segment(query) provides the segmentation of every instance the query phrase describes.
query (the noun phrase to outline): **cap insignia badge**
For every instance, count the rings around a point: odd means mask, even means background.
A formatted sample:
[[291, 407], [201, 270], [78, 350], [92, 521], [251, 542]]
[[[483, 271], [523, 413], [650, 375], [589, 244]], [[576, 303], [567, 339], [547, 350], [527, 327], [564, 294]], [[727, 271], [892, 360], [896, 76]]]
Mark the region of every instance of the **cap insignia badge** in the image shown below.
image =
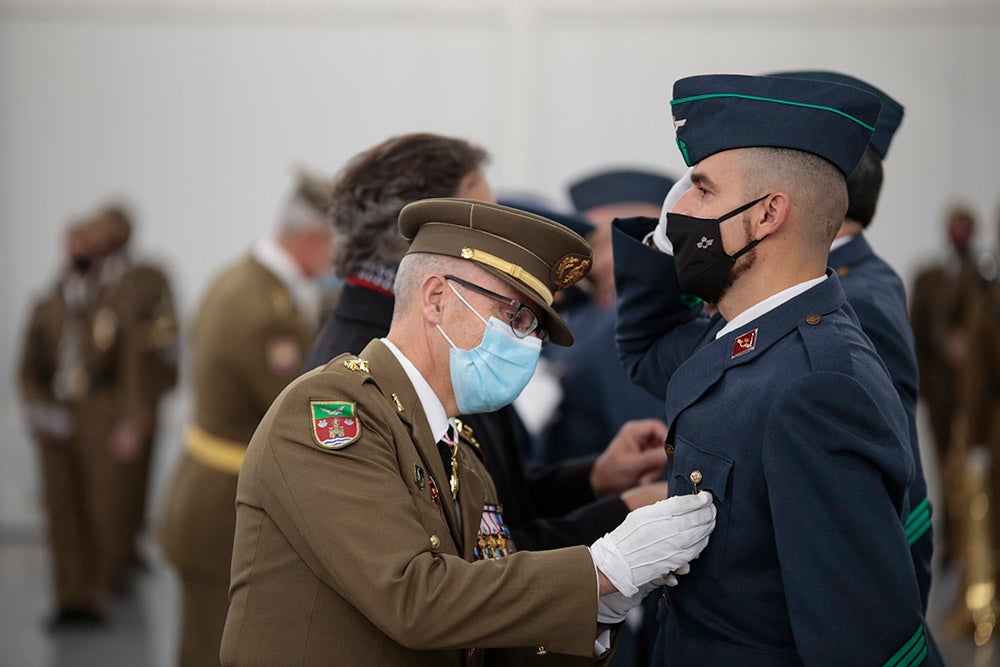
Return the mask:
[[554, 276], [554, 283], [557, 289], [563, 289], [573, 284], [586, 275], [590, 268], [591, 264], [591, 259], [574, 255], [567, 255], [561, 259], [553, 270]]

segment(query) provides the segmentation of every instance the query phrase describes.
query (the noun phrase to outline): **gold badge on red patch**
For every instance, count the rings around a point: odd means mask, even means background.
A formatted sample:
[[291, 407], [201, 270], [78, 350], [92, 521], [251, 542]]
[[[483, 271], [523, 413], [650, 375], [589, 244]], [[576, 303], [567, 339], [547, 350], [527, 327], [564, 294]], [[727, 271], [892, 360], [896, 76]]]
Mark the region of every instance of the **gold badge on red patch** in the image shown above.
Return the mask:
[[750, 352], [755, 348], [758, 329], [755, 329], [739, 336], [735, 339], [733, 348], [731, 358], [735, 358]]

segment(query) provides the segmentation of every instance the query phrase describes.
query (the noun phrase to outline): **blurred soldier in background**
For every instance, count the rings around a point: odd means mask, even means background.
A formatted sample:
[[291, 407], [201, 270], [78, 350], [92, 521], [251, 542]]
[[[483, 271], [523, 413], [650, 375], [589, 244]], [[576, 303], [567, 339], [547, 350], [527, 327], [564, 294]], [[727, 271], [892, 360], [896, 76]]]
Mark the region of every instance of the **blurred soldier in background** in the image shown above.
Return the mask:
[[179, 663], [185, 666], [218, 664], [221, 639], [227, 613], [230, 565], [234, 533], [237, 478], [245, 449], [259, 422], [277, 395], [298, 373], [316, 331], [320, 295], [316, 280], [329, 269], [332, 235], [325, 218], [329, 203], [329, 182], [302, 174], [299, 184], [284, 209], [276, 235], [257, 241], [247, 257], [218, 276], [208, 289], [197, 312], [190, 339], [191, 377], [193, 385], [193, 416], [186, 434], [185, 451], [177, 467], [159, 532], [165, 555], [179, 571], [182, 585], [182, 615]]
[[98, 243], [92, 227], [75, 223], [66, 232], [66, 265], [50, 293], [35, 304], [23, 343], [20, 365], [20, 387], [32, 433], [37, 441], [53, 574], [54, 611], [49, 628], [101, 624], [112, 575], [114, 522], [112, 496], [107, 491], [112, 487], [113, 467], [107, 447], [116, 397], [114, 387], [118, 354], [117, 328], [108, 311], [95, 307], [99, 292]]
[[[999, 610], [996, 595], [998, 548], [1000, 544], [1000, 513], [996, 506], [996, 499], [1000, 498], [1000, 350], [997, 345], [1000, 335], [1000, 286], [995, 273], [983, 275], [981, 289], [973, 292], [966, 320], [966, 353], [958, 376], [957, 400], [951, 445], [952, 457], [949, 482], [956, 484], [950, 489], [949, 499], [954, 498], [957, 539], [961, 549], [956, 555], [962, 570], [961, 584], [948, 622], [948, 629], [958, 634], [972, 635], [977, 645], [984, 645], [993, 634]], [[989, 269], [989, 264], [980, 263], [980, 267]]]
[[128, 337], [119, 371], [115, 425], [108, 445], [116, 467], [116, 544], [111, 547], [116, 553], [116, 583], [123, 584], [124, 569], [130, 565], [144, 566], [137, 550], [136, 539], [143, 526], [146, 512], [148, 483], [157, 426], [158, 406], [164, 395], [174, 387], [177, 377], [177, 322], [169, 280], [161, 269], [151, 264], [135, 262], [129, 252], [133, 229], [129, 213], [122, 205], [114, 204], [100, 209], [90, 223], [98, 243], [102, 259], [100, 269], [101, 303], [110, 308], [120, 328]]
[[[928, 408], [937, 456], [941, 468], [943, 489], [955, 488], [960, 481], [951, 478], [954, 467], [951, 455], [952, 431], [957, 405], [958, 374], [964, 362], [967, 344], [965, 329], [971, 300], [978, 289], [979, 280], [972, 250], [975, 220], [970, 210], [959, 207], [950, 211], [946, 224], [950, 252], [946, 261], [923, 268], [916, 277], [911, 295], [910, 318], [915, 338], [915, 346], [920, 378], [920, 396]], [[944, 520], [944, 557], [946, 562], [962, 548], [957, 540], [955, 511], [962, 512], [961, 508], [954, 509], [951, 503], [946, 509]]]

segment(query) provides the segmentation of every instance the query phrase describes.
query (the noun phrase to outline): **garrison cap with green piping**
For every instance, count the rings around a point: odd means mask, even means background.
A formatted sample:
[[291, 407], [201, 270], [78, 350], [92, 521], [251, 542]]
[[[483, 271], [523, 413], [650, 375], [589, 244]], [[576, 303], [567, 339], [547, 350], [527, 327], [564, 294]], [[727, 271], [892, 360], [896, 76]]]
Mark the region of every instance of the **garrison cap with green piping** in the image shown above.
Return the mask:
[[691, 166], [716, 153], [736, 148], [771, 147], [794, 149], [814, 154], [831, 162], [846, 176], [852, 173], [870, 141], [880, 110], [880, 98], [854, 87], [823, 81], [740, 75], [698, 75], [675, 81], [671, 103], [677, 144], [687, 164]]
[[573, 336], [567, 324], [552, 307], [555, 292], [570, 286], [586, 275], [592, 264], [592, 249], [583, 238], [566, 227], [544, 217], [502, 205], [471, 200], [448, 198], [418, 200], [405, 206], [399, 215], [399, 228], [403, 237], [411, 242], [408, 253], [419, 252], [441, 254], [473, 261], [526, 296], [542, 309], [541, 326], [547, 330], [553, 343], [567, 346], [572, 344]]
[[880, 89], [866, 82], [849, 75], [828, 71], [793, 71], [775, 73], [768, 75], [776, 77], [808, 79], [831, 82], [856, 87], [879, 97], [882, 106], [870, 144], [883, 160], [885, 159], [892, 139], [904, 116], [904, 107], [897, 101]]

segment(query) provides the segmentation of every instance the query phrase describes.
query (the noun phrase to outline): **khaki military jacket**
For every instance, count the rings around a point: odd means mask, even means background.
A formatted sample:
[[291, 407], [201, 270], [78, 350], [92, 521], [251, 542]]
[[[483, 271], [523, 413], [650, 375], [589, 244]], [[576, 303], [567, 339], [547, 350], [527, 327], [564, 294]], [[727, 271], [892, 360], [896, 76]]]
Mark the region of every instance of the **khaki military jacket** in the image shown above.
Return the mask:
[[[460, 526], [448, 486], [448, 477], [416, 392], [393, 353], [382, 342], [372, 341], [358, 358], [345, 354], [294, 381], [274, 402], [250, 443], [239, 480], [229, 612], [221, 650], [223, 665], [400, 665], [523, 664], [528, 655], [557, 664], [565, 653], [593, 662], [597, 601], [595, 567], [585, 546], [537, 553], [523, 552], [472, 562], [479, 536], [492, 530], [483, 508], [496, 503], [494, 487], [472, 446], [459, 444], [459, 484]], [[532, 647], [526, 652], [493, 652], [492, 647]], [[320, 408], [345, 416], [323, 420]]]
[[[239, 459], [262, 417], [283, 388], [298, 374], [313, 334], [307, 320], [296, 310], [288, 289], [273, 273], [250, 255], [220, 274], [203, 297], [192, 328], [189, 345], [194, 398], [192, 425], [204, 438], [219, 442], [211, 452], [194, 447], [193, 429], [187, 431], [185, 449], [174, 478], [159, 529], [160, 542], [168, 559], [183, 569], [217, 579], [228, 580], [235, 519], [234, 503]], [[219, 448], [236, 456], [215, 457]]]
[[194, 387], [194, 422], [214, 436], [237, 442], [248, 443], [261, 418], [279, 393], [298, 374], [315, 333], [303, 315], [297, 311], [289, 291], [277, 276], [250, 255], [217, 278], [201, 303], [192, 329], [190, 342], [192, 379]]
[[178, 326], [169, 282], [165, 274], [157, 267], [147, 264], [128, 264], [124, 267], [120, 276], [105, 288], [101, 300], [105, 306], [111, 308], [117, 320], [116, 324], [125, 331], [128, 339], [120, 373], [119, 403], [122, 414], [127, 417], [148, 417], [164, 395], [177, 383], [177, 334]]

